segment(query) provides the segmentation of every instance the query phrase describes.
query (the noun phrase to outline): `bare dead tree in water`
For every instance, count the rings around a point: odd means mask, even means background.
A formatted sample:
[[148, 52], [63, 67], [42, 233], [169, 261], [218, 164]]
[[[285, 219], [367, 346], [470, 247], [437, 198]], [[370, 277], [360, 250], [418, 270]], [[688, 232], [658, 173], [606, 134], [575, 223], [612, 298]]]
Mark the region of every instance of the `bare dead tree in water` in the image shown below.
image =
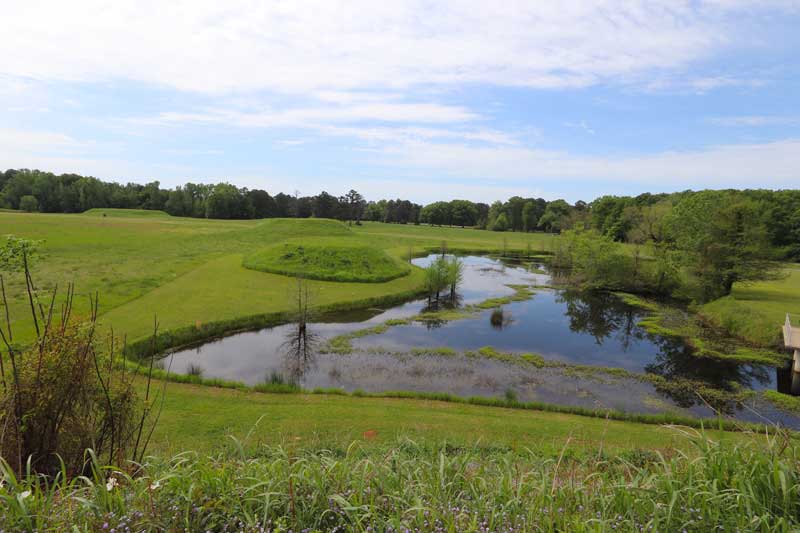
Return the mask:
[[296, 384], [315, 361], [315, 354], [318, 337], [308, 329], [312, 316], [312, 299], [311, 290], [306, 279], [298, 275], [296, 279], [296, 286], [292, 295], [293, 321], [283, 346], [285, 357], [285, 366], [291, 381]]

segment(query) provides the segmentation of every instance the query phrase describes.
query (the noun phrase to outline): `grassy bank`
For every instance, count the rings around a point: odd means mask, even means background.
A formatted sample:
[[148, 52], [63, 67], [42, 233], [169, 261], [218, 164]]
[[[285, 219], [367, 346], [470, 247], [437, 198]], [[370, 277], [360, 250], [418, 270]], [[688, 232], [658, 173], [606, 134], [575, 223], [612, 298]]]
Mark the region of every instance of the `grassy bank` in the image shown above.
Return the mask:
[[[445, 440], [456, 445], [482, 445], [536, 449], [545, 454], [557, 453], [569, 437], [573, 449], [595, 449], [602, 447], [612, 450], [639, 448], [666, 449], [678, 446], [681, 441], [680, 434], [666, 427], [538, 410], [507, 408], [498, 400], [497, 406], [479, 405], [409, 397], [402, 398], [315, 394], [273, 394], [170, 383], [167, 388], [164, 410], [154, 437], [155, 449], [161, 455], [190, 450], [206, 453], [227, 446], [227, 435], [248, 436], [248, 443], [283, 444], [297, 440], [304, 447], [346, 446], [353, 440], [363, 441], [368, 434], [367, 444], [391, 442], [399, 436], [433, 442]], [[714, 438], [738, 440], [746, 436], [738, 433], [710, 431]]]
[[[232, 439], [214, 455], [185, 453], [170, 459], [154, 459], [131, 478], [127, 473], [97, 466], [88, 479], [44, 486], [31, 477], [20, 480], [6, 476], [0, 495], [8, 504], [0, 508], [0, 519], [7, 528], [32, 530], [191, 531], [359, 531], [440, 531], [457, 532], [568, 531], [795, 531], [800, 507], [800, 475], [796, 468], [796, 448], [780, 438], [755, 437], [745, 440], [719, 442], [711, 436], [664, 429], [662, 444], [673, 443], [673, 449], [636, 449], [633, 437], [624, 448], [604, 447], [605, 437], [590, 450], [573, 427], [557, 448], [545, 451], [518, 443], [495, 441], [465, 445], [450, 440], [434, 442], [401, 436], [383, 437], [379, 429], [370, 428], [353, 441], [310, 447], [301, 435], [281, 445], [259, 443], [253, 432], [242, 439]], [[625, 429], [611, 426], [604, 436]]]
[[788, 359], [783, 352], [768, 348], [761, 348], [745, 341], [729, 338], [726, 331], [717, 331], [721, 328], [717, 324], [704, 322], [704, 315], [698, 316], [675, 307], [627, 293], [614, 293], [627, 304], [640, 308], [649, 314], [638, 323], [648, 332], [654, 335], [678, 337], [693, 349], [693, 354], [700, 358], [708, 358], [774, 366], [784, 366]]
[[779, 280], [735, 285], [731, 295], [706, 304], [700, 309], [700, 313], [711, 321], [739, 337], [763, 346], [782, 346], [781, 328], [784, 322], [786, 313], [800, 315], [800, 265], [787, 265], [785, 269], [786, 277]]

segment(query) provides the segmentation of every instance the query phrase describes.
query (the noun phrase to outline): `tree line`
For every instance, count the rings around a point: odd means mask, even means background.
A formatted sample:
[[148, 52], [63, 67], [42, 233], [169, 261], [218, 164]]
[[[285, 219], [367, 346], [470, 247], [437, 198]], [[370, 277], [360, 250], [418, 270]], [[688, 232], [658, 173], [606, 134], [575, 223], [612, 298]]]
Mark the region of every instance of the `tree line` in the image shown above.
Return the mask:
[[552, 264], [563, 267], [571, 281], [584, 287], [650, 293], [704, 303], [729, 294], [735, 283], [774, 279], [784, 275], [779, 261], [800, 261], [800, 190], [771, 191], [761, 190], [705, 190], [632, 197], [604, 196], [590, 203], [582, 221], [565, 232], [557, 244]]
[[[581, 201], [571, 204], [562, 199], [547, 201], [541, 198], [510, 197], [507, 201], [489, 204], [459, 199], [434, 202], [424, 206], [403, 199], [367, 201], [355, 189], [338, 197], [324, 191], [315, 196], [280, 193], [272, 195], [265, 190], [240, 188], [228, 183], [206, 184], [187, 183], [172, 189], [162, 188], [159, 182], [118, 184], [76, 174], [56, 174], [37, 170], [11, 169], [0, 173], [0, 207], [30, 211], [75, 213], [94, 208], [128, 208], [162, 210], [174, 216], [229, 219], [268, 218], [274, 217], [329, 218], [359, 222], [365, 220], [389, 223], [471, 227], [496, 231], [544, 231], [556, 233], [577, 228], [591, 229], [612, 241], [640, 244], [647, 242], [659, 243], [669, 239], [666, 221], [678, 218], [679, 224], [688, 224], [693, 219], [681, 213], [694, 203], [703, 202], [710, 196], [719, 204], [710, 203], [707, 213], [715, 213], [723, 207], [738, 209], [739, 236], [717, 236], [742, 241], [742, 235], [759, 235], [768, 246], [771, 258], [800, 260], [800, 190], [767, 190], [687, 191], [669, 194], [643, 194], [636, 196], [602, 196], [589, 203]], [[711, 227], [725, 216], [706, 217], [703, 223]]]

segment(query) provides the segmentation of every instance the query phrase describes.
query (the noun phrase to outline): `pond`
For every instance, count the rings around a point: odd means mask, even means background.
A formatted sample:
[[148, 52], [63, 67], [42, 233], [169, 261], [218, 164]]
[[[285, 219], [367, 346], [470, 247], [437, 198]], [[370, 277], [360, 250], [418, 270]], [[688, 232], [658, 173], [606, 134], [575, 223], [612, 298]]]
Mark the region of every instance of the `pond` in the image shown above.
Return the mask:
[[[714, 412], [691, 390], [678, 390], [651, 381], [605, 372], [590, 372], [589, 367], [611, 367], [639, 374], [659, 375], [668, 383], [689, 379], [720, 390], [786, 388], [786, 376], [777, 368], [698, 358], [680, 339], [650, 334], [638, 325], [645, 312], [626, 304], [613, 295], [579, 293], [545, 287], [550, 281], [541, 264], [484, 257], [464, 256], [464, 279], [454, 306], [461, 308], [516, 293], [509, 285], [535, 285], [535, 294], [529, 299], [507, 303], [498, 309], [477, 310], [458, 320], [427, 320], [392, 326], [381, 333], [354, 338], [347, 354], [318, 353], [300, 365], [288, 356], [285, 344], [294, 327], [286, 325], [238, 334], [172, 354], [171, 371], [186, 372], [190, 366], [201, 367], [204, 377], [218, 377], [254, 385], [280, 375], [308, 389], [336, 387], [346, 390], [444, 392], [461, 396], [514, 397], [521, 401], [538, 401], [563, 405], [608, 408], [641, 413], [671, 412], [710, 417]], [[320, 347], [329, 339], [397, 319], [412, 318], [428, 307], [428, 300], [416, 300], [386, 309], [371, 309], [319, 317], [307, 327]], [[763, 421], [763, 417], [793, 427], [800, 427], [800, 419], [759, 400], [750, 406], [730, 406], [729, 414], [746, 421]], [[504, 353], [535, 353], [550, 362], [564, 363], [543, 368], [475, 355], [475, 351], [487, 346]], [[435, 255], [413, 261], [419, 266], [427, 266]]]

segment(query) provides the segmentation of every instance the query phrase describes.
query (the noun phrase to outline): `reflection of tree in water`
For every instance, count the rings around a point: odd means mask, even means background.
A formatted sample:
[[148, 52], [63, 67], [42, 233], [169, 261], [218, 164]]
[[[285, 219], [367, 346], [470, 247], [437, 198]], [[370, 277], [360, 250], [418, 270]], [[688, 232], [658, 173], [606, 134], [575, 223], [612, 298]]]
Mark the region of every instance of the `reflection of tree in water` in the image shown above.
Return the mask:
[[497, 308], [492, 311], [490, 317], [490, 324], [492, 328], [498, 330], [502, 330], [507, 327], [513, 323], [513, 319], [510, 313], [506, 312], [503, 308]]
[[[768, 370], [764, 367], [739, 364], [735, 362], [699, 357], [693, 353], [693, 349], [685, 344], [681, 339], [647, 334], [648, 339], [660, 348], [654, 362], [645, 367], [645, 371], [665, 378], [670, 385], [666, 387], [656, 387], [658, 391], [668, 397], [678, 405], [685, 408], [703, 404], [703, 400], [697, 395], [696, 387], [689, 383], [683, 388], [676, 383], [691, 381], [725, 391], [731, 391], [741, 387], [750, 389], [754, 381], [767, 385], [770, 381]], [[731, 401], [720, 404], [711, 402], [714, 408], [727, 413], [732, 412], [736, 403]]]
[[[651, 334], [636, 324], [642, 316], [641, 312], [610, 294], [563, 291], [556, 298], [566, 306], [566, 314], [570, 320], [570, 329], [576, 332], [589, 333], [599, 345], [613, 335], [626, 352], [633, 341], [646, 339], [658, 348], [654, 361], [645, 367], [645, 371], [665, 378], [666, 384], [655, 388], [680, 406], [686, 408], [704, 403], [697, 394], [697, 383], [725, 391], [731, 391], [737, 387], [751, 388], [754, 381], [763, 385], [770, 382], [768, 370], [760, 366], [743, 365], [736, 362], [697, 357], [681, 338]], [[735, 402], [723, 402], [723, 405], [711, 405], [722, 412], [731, 412]]]
[[556, 294], [556, 301], [566, 305], [566, 314], [570, 320], [570, 329], [575, 332], [582, 333], [587, 333], [594, 337], [597, 344], [602, 344], [604, 340], [614, 334], [624, 351], [627, 351], [632, 341], [643, 338], [643, 330], [636, 325], [641, 315], [631, 306], [626, 305], [613, 295], [604, 293], [579, 293], [572, 291], [563, 291]]
[[[429, 299], [427, 305], [421, 310], [421, 314], [432, 313], [439, 311], [450, 309], [456, 309], [461, 306], [463, 302], [463, 298], [460, 293], [456, 292], [449, 295], [445, 298], [441, 298], [438, 302], [434, 300]], [[432, 330], [440, 328], [447, 324], [448, 320], [434, 316], [425, 317], [419, 321], [424, 324], [428, 330]]]
[[298, 383], [315, 362], [315, 350], [317, 342], [317, 335], [310, 331], [308, 327], [311, 318], [310, 303], [310, 292], [307, 282], [302, 278], [298, 277], [296, 290], [293, 295], [294, 319], [282, 347], [284, 355], [284, 369], [291, 383]]

